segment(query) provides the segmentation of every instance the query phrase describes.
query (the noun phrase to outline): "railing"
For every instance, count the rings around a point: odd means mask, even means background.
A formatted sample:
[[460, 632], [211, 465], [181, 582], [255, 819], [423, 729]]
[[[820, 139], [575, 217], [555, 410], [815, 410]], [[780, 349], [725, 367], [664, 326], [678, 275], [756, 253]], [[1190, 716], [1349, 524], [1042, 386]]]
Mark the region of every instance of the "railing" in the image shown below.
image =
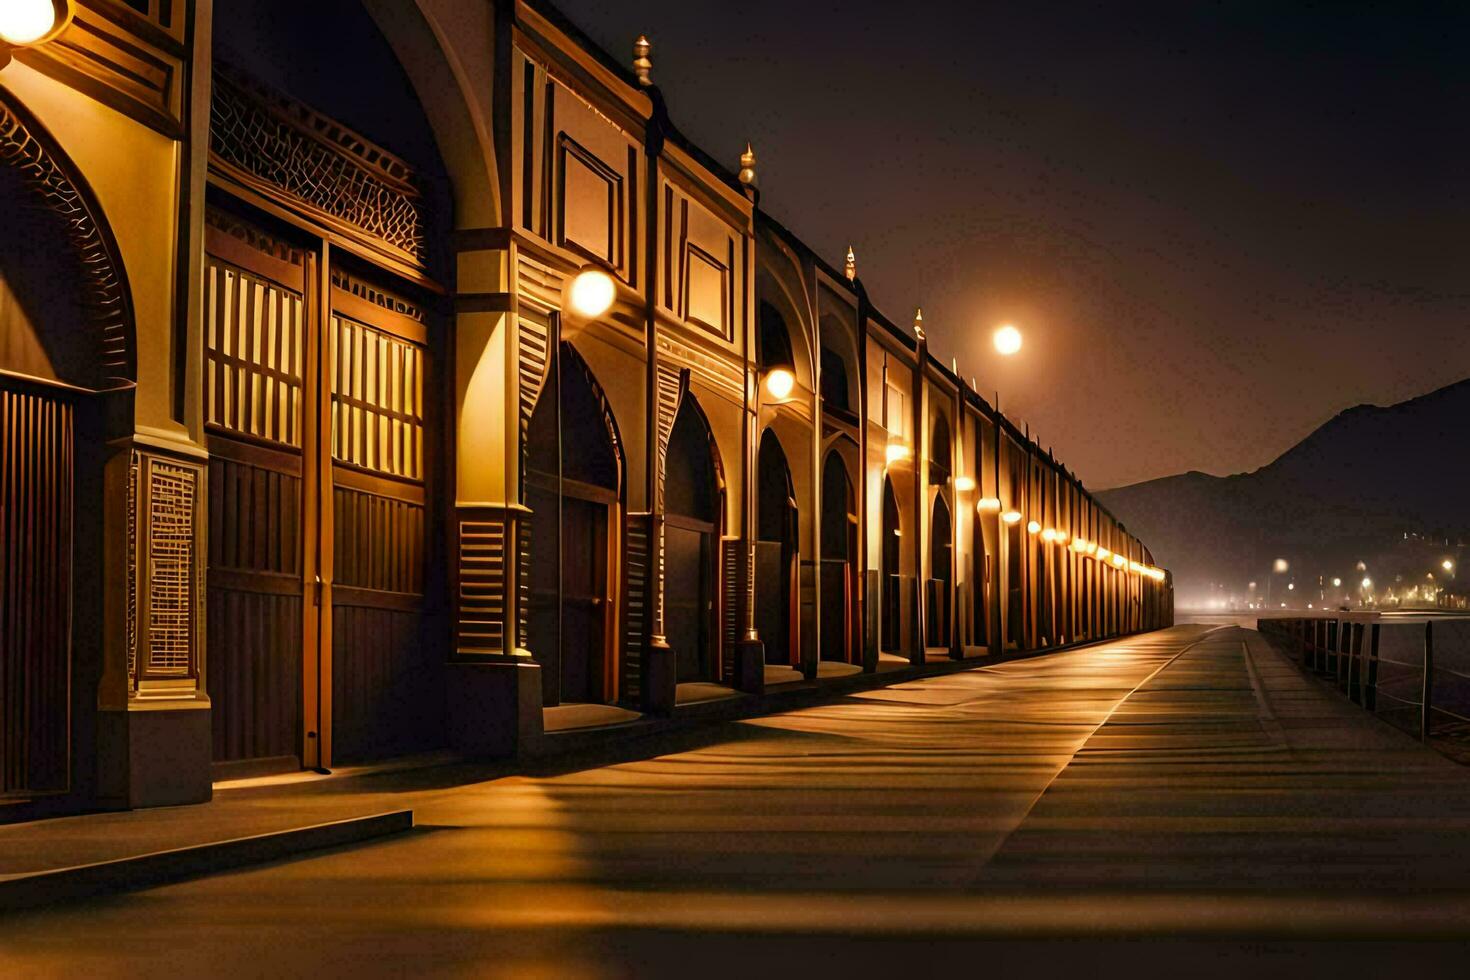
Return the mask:
[[1376, 613], [1346, 613], [1338, 617], [1275, 617], [1258, 619], [1258, 630], [1298, 657], [1303, 668], [1333, 681], [1354, 703], [1427, 741], [1432, 735], [1450, 737], [1470, 735], [1470, 617], [1437, 617], [1411, 621], [1382, 617]]

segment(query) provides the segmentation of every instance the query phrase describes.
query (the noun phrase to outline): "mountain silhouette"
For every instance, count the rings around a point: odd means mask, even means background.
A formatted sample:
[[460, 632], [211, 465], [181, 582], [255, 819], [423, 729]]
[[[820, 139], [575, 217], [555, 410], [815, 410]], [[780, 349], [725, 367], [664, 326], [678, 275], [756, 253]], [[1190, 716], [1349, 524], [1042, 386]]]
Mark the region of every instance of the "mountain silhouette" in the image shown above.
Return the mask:
[[1355, 580], [1363, 574], [1355, 564], [1372, 560], [1378, 569], [1397, 562], [1417, 576], [1422, 555], [1406, 559], [1403, 541], [1419, 541], [1423, 554], [1453, 549], [1470, 531], [1470, 378], [1389, 407], [1362, 405], [1343, 411], [1266, 466], [1252, 472], [1218, 477], [1195, 471], [1099, 492], [1095, 495], [1150, 548], [1157, 563], [1173, 571], [1178, 603], [1186, 607], [1219, 595], [1218, 583], [1243, 596], [1248, 580], [1263, 580], [1276, 558], [1286, 558], [1297, 582], [1335, 576]]

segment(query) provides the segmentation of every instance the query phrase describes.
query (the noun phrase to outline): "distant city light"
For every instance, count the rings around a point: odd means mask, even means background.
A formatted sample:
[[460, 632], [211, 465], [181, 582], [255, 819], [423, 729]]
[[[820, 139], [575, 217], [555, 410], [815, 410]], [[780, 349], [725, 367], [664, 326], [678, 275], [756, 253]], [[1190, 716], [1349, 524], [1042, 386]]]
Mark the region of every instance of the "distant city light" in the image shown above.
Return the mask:
[[1371, 578], [1366, 577], [1362, 579], [1361, 585], [1363, 589], [1370, 589], [1373, 585]]
[[1288, 583], [1288, 591], [1294, 591], [1294, 583]]
[[1442, 569], [1447, 572], [1452, 572], [1455, 567], [1454, 561], [1450, 559], [1445, 559], [1441, 564]]
[[993, 340], [996, 350], [1004, 356], [1010, 356], [1016, 354], [1022, 347], [1022, 336], [1019, 330], [1013, 325], [1005, 324], [995, 331]]
[[1277, 558], [1273, 563], [1273, 571], [1276, 573], [1284, 573], [1289, 570], [1289, 564], [1285, 558]]
[[1340, 587], [1342, 583], [1340, 577], [1335, 577], [1331, 580], [1334, 587]]

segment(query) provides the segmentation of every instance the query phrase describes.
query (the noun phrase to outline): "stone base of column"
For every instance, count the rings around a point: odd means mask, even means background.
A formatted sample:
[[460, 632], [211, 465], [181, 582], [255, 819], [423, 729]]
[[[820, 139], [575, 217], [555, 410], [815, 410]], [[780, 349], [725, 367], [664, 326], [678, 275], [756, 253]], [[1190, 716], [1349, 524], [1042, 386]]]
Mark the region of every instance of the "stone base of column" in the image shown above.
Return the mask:
[[733, 686], [743, 693], [760, 695], [764, 693], [765, 659], [764, 645], [762, 641], [746, 639], [738, 642], [735, 649]]
[[212, 799], [212, 744], [211, 711], [208, 701], [160, 702], [149, 704], [135, 704], [120, 710], [98, 711], [97, 803], [105, 809], [123, 809], [203, 803]]
[[645, 714], [661, 716], [671, 715], [675, 709], [677, 690], [677, 658], [674, 650], [664, 640], [652, 640], [645, 650], [640, 691], [640, 710]]
[[473, 758], [499, 758], [515, 756], [527, 741], [543, 734], [541, 667], [536, 663], [499, 660], [450, 662], [445, 668], [447, 691], [446, 704], [449, 742], [453, 749]]

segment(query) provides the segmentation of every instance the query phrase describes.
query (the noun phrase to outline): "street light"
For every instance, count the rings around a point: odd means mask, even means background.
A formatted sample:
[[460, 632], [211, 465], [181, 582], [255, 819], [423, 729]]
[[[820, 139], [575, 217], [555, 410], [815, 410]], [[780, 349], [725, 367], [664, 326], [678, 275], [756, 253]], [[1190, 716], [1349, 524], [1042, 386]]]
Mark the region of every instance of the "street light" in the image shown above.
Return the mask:
[[1010, 324], [1005, 324], [996, 330], [993, 336], [993, 342], [997, 351], [1004, 356], [1011, 356], [1020, 351], [1023, 342], [1021, 333], [1016, 327]]
[[786, 399], [791, 393], [795, 384], [795, 375], [791, 370], [785, 367], [774, 367], [766, 373], [764, 383], [767, 394], [773, 399], [778, 401]]
[[1453, 572], [1455, 568], [1455, 562], [1451, 559], [1447, 558], [1441, 562], [1442, 569], [1447, 572]]
[[0, 6], [0, 43], [17, 47], [30, 46], [48, 41], [60, 33], [70, 21], [73, 14], [71, 0], [5, 0]]
[[600, 268], [589, 266], [582, 269], [573, 279], [569, 287], [569, 299], [572, 309], [581, 316], [590, 319], [600, 317], [610, 309], [616, 297], [616, 285], [612, 277]]

